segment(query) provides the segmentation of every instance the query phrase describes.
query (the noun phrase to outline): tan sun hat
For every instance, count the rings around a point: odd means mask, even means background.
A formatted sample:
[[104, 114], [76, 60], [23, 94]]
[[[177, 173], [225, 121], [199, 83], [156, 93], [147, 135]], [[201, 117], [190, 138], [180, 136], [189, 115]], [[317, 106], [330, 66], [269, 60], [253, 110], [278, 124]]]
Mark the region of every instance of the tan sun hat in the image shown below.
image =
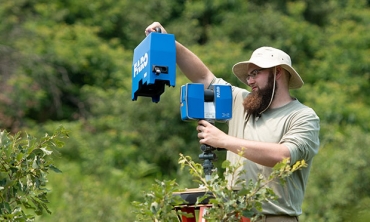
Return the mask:
[[269, 68], [274, 67], [279, 65], [290, 73], [291, 75], [289, 82], [289, 89], [297, 89], [301, 87], [304, 83], [302, 79], [292, 66], [290, 56], [281, 50], [275, 48], [269, 47], [260, 47], [253, 52], [249, 61], [243, 61], [235, 64], [232, 69], [234, 74], [238, 77], [239, 80], [246, 84], [247, 84], [247, 80], [246, 80], [248, 69], [249, 64], [252, 63], [262, 68]]

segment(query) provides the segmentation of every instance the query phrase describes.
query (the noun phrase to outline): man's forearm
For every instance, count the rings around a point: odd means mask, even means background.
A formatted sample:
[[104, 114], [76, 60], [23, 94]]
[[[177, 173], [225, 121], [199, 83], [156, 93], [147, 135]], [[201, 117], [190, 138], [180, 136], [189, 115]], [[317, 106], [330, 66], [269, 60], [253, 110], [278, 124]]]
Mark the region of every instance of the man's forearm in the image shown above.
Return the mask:
[[285, 158], [289, 158], [290, 154], [289, 150], [285, 145], [273, 143], [260, 142], [247, 140], [228, 136], [228, 138], [225, 142], [224, 147], [230, 151], [237, 154], [241, 151], [243, 152], [243, 156], [248, 159], [252, 161], [265, 166], [272, 167], [277, 163], [281, 161]]
[[176, 54], [177, 58], [176, 59], [177, 64], [181, 70], [187, 77], [189, 80], [195, 83], [203, 83], [205, 86], [207, 88], [215, 76], [213, 74], [208, 68], [197, 56], [184, 46], [178, 42], [176, 42]]

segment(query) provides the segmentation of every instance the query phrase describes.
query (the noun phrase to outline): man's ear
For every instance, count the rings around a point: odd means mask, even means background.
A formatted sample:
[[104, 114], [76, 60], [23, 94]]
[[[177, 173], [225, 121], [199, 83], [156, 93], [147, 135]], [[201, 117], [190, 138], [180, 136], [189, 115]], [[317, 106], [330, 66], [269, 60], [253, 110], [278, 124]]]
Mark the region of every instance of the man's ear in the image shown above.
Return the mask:
[[275, 70], [276, 68], [276, 80], [280, 79], [285, 74], [284, 69], [280, 66], [276, 66]]

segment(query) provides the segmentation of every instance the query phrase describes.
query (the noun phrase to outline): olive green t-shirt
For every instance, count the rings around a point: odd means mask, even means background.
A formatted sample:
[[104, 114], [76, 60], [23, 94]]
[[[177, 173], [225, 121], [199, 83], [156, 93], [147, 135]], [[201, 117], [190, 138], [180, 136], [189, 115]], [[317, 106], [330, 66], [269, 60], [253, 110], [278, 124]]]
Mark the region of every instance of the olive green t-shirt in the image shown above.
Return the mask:
[[[313, 157], [317, 154], [319, 147], [319, 118], [312, 109], [295, 100], [281, 107], [267, 110], [258, 117], [252, 115], [247, 123], [246, 116], [242, 103], [244, 99], [249, 93], [247, 90], [232, 86], [233, 98], [233, 109], [232, 118], [229, 122], [229, 129], [228, 134], [232, 136], [249, 140], [283, 144], [289, 149], [291, 164], [294, 164], [296, 161], [304, 159], [309, 166], [293, 173], [287, 180], [286, 184], [282, 185], [277, 181], [273, 181], [269, 185], [278, 197], [278, 200], [263, 203], [263, 214], [271, 214], [276, 215], [287, 214], [293, 216], [299, 216], [302, 212], [301, 207], [303, 200]], [[260, 165], [229, 151], [227, 153], [227, 159], [234, 163], [237, 161], [242, 161], [246, 173], [242, 176], [246, 181], [255, 180], [260, 173], [266, 178], [272, 173], [272, 168]], [[212, 84], [229, 84], [222, 79], [216, 78]]]

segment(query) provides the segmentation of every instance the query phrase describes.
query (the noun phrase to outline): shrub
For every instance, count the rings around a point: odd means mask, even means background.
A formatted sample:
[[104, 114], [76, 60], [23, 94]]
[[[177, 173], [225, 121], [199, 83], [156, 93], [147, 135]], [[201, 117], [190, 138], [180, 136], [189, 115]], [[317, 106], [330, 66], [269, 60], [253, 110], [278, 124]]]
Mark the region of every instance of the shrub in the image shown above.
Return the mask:
[[48, 202], [47, 195], [49, 191], [46, 187], [47, 180], [47, 176], [50, 170], [58, 173], [62, 171], [53, 165], [52, 153], [57, 148], [63, 147], [64, 143], [59, 139], [68, 137], [68, 133], [63, 127], [59, 127], [51, 136], [47, 134], [42, 138], [38, 139], [26, 134], [23, 138], [20, 131], [13, 136], [9, 133], [5, 131], [0, 131], [0, 221], [32, 221], [36, 218], [34, 214], [41, 215], [45, 212], [51, 213], [47, 206]]

